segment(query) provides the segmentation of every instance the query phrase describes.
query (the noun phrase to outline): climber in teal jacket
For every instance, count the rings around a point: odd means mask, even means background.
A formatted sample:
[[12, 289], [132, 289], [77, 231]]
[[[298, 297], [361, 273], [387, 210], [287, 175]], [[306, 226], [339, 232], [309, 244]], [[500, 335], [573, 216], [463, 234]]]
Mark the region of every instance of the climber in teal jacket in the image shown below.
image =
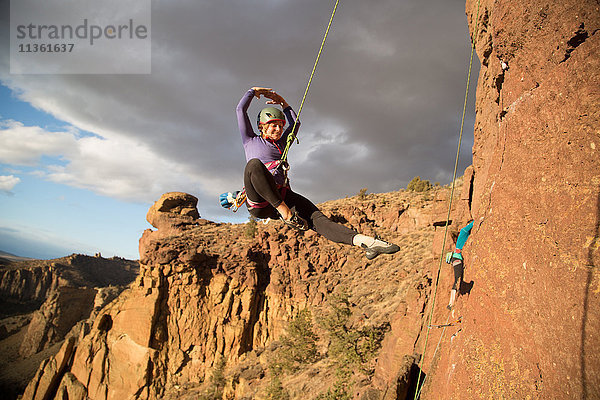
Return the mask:
[[452, 287], [451, 296], [448, 308], [452, 308], [456, 296], [456, 292], [460, 290], [460, 286], [462, 282], [464, 273], [464, 265], [462, 253], [462, 249], [471, 233], [474, 221], [472, 221], [461, 229], [459, 233], [454, 251], [446, 253], [446, 263], [453, 265], [454, 275], [454, 282]]
[[458, 260], [463, 261], [462, 253], [462, 249], [467, 240], [470, 235], [473, 225], [474, 221], [472, 221], [461, 229], [458, 236], [455, 248], [453, 252], [447, 254], [447, 262], [452, 264], [452, 260]]

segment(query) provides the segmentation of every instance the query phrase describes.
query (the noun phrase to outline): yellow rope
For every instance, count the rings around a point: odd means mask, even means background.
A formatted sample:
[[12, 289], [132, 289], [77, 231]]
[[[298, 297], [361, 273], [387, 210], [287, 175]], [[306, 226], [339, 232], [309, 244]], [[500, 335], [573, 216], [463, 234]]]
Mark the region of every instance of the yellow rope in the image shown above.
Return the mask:
[[287, 155], [290, 147], [296, 137], [296, 129], [298, 121], [312, 81], [318, 63], [327, 37], [335, 15], [339, 1], [340, 0], [336, 0], [329, 22], [327, 27], [319, 50], [311, 73], [308, 82], [302, 99], [300, 105], [294, 125], [290, 134], [287, 139], [287, 143], [281, 158], [282, 161], [287, 161]]
[[[480, 0], [478, 0], [473, 39], [472, 42], [466, 89], [462, 114], [461, 124], [456, 155], [448, 209], [446, 221], [442, 248], [442, 252], [440, 256], [438, 269], [434, 288], [434, 292], [431, 309], [429, 315], [427, 326], [427, 330], [421, 362], [421, 367], [419, 371], [414, 400], [420, 396], [420, 384], [422, 372], [431, 326], [437, 293], [438, 284], [444, 256], [444, 251], [446, 243], [452, 205], [453, 197], [455, 189], [455, 184], [461, 146], [465, 116], [466, 112], [470, 81], [475, 45], [475, 38], [477, 31], [478, 20], [480, 4]], [[441, 341], [442, 337], [440, 336], [438, 347]], [[446, 332], [444, 328], [442, 335]]]

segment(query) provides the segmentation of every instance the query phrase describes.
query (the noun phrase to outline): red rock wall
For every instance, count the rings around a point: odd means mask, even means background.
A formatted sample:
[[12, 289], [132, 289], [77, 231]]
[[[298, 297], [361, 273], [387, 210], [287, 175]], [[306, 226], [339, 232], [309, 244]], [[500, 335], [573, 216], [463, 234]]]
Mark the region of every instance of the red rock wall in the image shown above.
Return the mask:
[[[482, 65], [477, 92], [473, 155], [474, 187], [471, 213], [475, 221], [473, 232], [465, 248], [466, 280], [475, 282], [470, 296], [459, 300], [455, 314], [463, 317], [462, 325], [447, 329], [436, 363], [424, 365], [428, 378], [423, 398], [600, 399], [600, 253], [600, 33], [600, 2], [591, 0], [543, 1], [480, 0], [479, 23], [475, 28], [478, 0], [467, 0], [466, 10], [470, 28], [476, 41], [476, 51]], [[439, 304], [437, 315], [446, 315]]]

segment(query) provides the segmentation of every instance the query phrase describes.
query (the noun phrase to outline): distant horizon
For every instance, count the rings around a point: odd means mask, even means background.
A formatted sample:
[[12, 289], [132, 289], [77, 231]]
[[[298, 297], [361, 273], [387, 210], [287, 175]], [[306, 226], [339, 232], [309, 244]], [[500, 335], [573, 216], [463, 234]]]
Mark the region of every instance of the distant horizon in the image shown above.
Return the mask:
[[[12, 235], [4, 235], [3, 230], [7, 229], [0, 227], [0, 256], [4, 253], [16, 257], [43, 260], [47, 260], [60, 258], [75, 254], [81, 254], [91, 256], [100, 253], [103, 258], [119, 257], [129, 260], [139, 260], [139, 252], [135, 253], [135, 256], [119, 253], [113, 250], [101, 250], [90, 248], [86, 249], [82, 248], [68, 247], [62, 247], [54, 243], [21, 237], [16, 241]], [[221, 223], [242, 224], [248, 221], [217, 221], [201, 216], [200, 218], [206, 219], [212, 222]], [[406, 188], [398, 188], [397, 190], [385, 192], [370, 192], [367, 187], [367, 194], [381, 194], [390, 193], [407, 190]], [[324, 202], [340, 200], [346, 198], [353, 197], [360, 194], [356, 193], [347, 196], [334, 199], [325, 200]], [[463, 171], [458, 171], [457, 181], [463, 178]], [[452, 182], [441, 184], [440, 188], [448, 187]], [[429, 181], [427, 178], [422, 180]], [[156, 229], [152, 227], [150, 229]]]
[[[23, 260], [23, 261], [30, 260], [50, 260], [63, 258], [68, 257], [74, 255], [81, 255], [89, 257], [96, 257], [97, 253], [93, 255], [77, 252], [73, 252], [59, 256], [47, 258], [41, 258], [25, 256], [19, 255], [4, 251], [5, 250], [0, 249], [0, 258], [4, 258], [8, 259], [13, 258], [19, 259], [16, 261]], [[117, 255], [108, 257], [100, 253], [100, 256], [105, 259], [116, 258], [121, 258], [130, 261], [139, 261], [139, 257], [135, 259], [126, 258]]]

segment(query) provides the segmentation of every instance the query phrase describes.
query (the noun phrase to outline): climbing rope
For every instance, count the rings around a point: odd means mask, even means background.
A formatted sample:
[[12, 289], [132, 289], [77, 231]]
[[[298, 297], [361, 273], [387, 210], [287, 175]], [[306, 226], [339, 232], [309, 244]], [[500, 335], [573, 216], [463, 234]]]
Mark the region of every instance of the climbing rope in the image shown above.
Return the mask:
[[[414, 400], [418, 399], [421, 393], [420, 386], [423, 366], [426, 353], [430, 330], [432, 329], [432, 322], [437, 294], [437, 290], [440, 276], [446, 243], [452, 205], [455, 188], [455, 184], [460, 152], [462, 141], [463, 131], [467, 105], [467, 101], [468, 97], [475, 45], [475, 37], [477, 33], [478, 20], [480, 4], [480, 0], [478, 0], [473, 39], [472, 38], [471, 44], [470, 61], [468, 71], [467, 82], [463, 108], [460, 130], [453, 174], [449, 203], [444, 233], [442, 248], [433, 294], [432, 304], [427, 323], [427, 331], [423, 350], [422, 354], [421, 365], [418, 376]], [[432, 359], [434, 359], [446, 329], [444, 327]], [[450, 309], [447, 320], [448, 322], [452, 310]], [[425, 378], [422, 380], [424, 385]]]
[[291, 145], [296, 137], [296, 129], [300, 116], [305, 101], [318, 63], [323, 49], [338, 6], [339, 0], [336, 0], [330, 19], [328, 24], [320, 47], [310, 76], [302, 99], [298, 111], [297, 116], [295, 121], [291, 132], [287, 139], [286, 147], [282, 153], [281, 159], [282, 163], [287, 163], [287, 157], [289, 149]]
[[[283, 151], [281, 157], [277, 166], [282, 165], [285, 174], [286, 184], [287, 182], [287, 171], [289, 170], [289, 166], [287, 162], [287, 156], [290, 147], [296, 137], [296, 130], [300, 115], [305, 101], [322, 52], [338, 6], [339, 0], [336, 1], [328, 24], [312, 70], [302, 99], [298, 111], [292, 130], [287, 139], [286, 146]], [[231, 211], [236, 212], [247, 200], [245, 189], [238, 193], [231, 207], [230, 206]]]

